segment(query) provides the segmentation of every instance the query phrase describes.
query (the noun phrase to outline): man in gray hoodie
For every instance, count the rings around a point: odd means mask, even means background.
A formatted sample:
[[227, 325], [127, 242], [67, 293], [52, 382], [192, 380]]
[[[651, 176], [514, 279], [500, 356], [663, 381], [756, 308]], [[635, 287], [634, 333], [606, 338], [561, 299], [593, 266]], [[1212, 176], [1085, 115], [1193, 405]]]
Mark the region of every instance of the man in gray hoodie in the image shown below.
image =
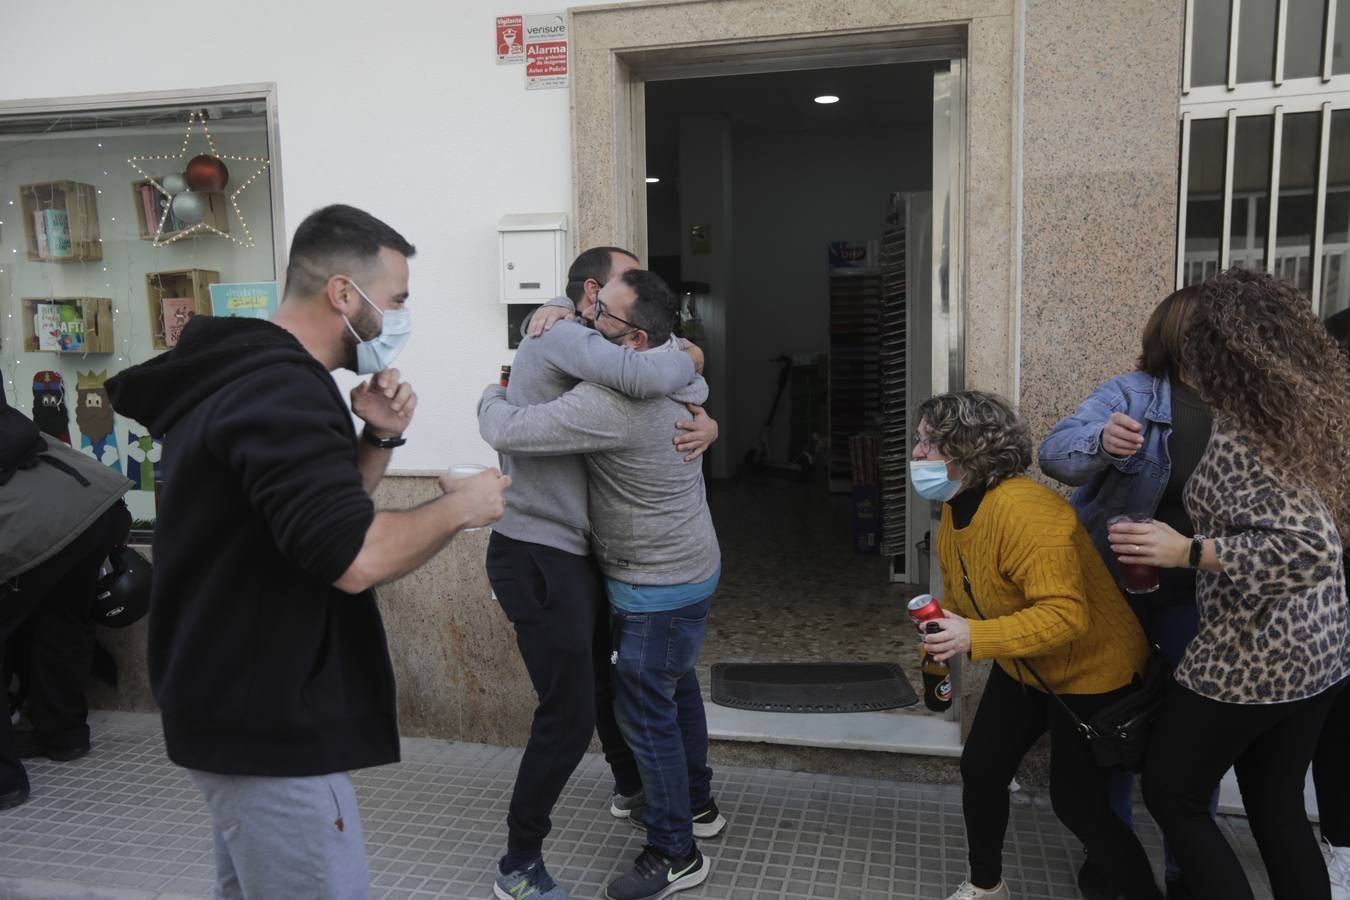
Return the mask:
[[[646, 900], [692, 887], [705, 881], [711, 865], [694, 844], [695, 834], [717, 834], [725, 824], [712, 799], [704, 708], [694, 668], [706, 626], [710, 599], [720, 576], [720, 551], [707, 503], [701, 466], [670, 452], [675, 421], [687, 403], [703, 403], [708, 393], [702, 378], [669, 396], [638, 400], [596, 383], [581, 383], [556, 400], [533, 406], [512, 405], [499, 387], [489, 387], [479, 406], [480, 431], [490, 444], [518, 458], [586, 453], [589, 487], [592, 548], [604, 575], [616, 634], [616, 709], [621, 730], [637, 761], [648, 802], [639, 822], [648, 829], [648, 843], [631, 870], [610, 883], [605, 893], [612, 900]], [[607, 340], [657, 358], [679, 353], [679, 341], [671, 336], [677, 310], [675, 296], [657, 275], [633, 268], [606, 284], [584, 316]]]
[[[541, 856], [553, 806], [596, 731], [616, 781], [610, 812], [623, 817], [642, 803], [642, 778], [615, 720], [610, 683], [608, 609], [599, 571], [590, 555], [586, 465], [581, 456], [519, 457], [488, 440], [501, 454], [501, 468], [514, 479], [501, 520], [494, 526], [487, 554], [487, 573], [499, 602], [515, 629], [518, 647], [539, 699], [509, 805], [507, 851], [494, 872], [494, 894], [504, 900], [566, 900], [567, 894], [548, 873]], [[695, 364], [685, 352], [651, 356], [612, 344], [594, 329], [572, 322], [558, 322], [522, 342], [514, 360], [509, 387], [500, 390], [503, 402], [523, 406], [553, 401], [583, 380], [605, 384], [622, 394], [653, 398], [682, 388], [695, 378]], [[639, 262], [619, 248], [599, 247], [584, 251], [570, 267], [567, 296], [552, 302], [568, 313], [589, 308], [600, 290]], [[667, 433], [689, 413], [681, 407], [663, 425]], [[715, 433], [715, 424], [705, 417], [690, 426]], [[680, 460], [676, 446], [666, 445], [665, 453]]]

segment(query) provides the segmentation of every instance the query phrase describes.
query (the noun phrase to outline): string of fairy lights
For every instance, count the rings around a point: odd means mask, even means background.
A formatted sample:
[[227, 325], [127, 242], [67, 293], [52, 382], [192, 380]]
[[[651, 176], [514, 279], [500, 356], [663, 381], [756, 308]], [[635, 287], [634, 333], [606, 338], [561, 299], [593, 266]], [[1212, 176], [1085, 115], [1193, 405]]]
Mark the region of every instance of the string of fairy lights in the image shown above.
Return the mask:
[[[78, 384], [95, 383], [164, 349], [163, 329], [144, 275], [222, 268], [219, 250], [204, 258], [207, 247], [187, 238], [226, 237], [239, 251], [257, 245], [240, 204], [240, 195], [270, 168], [268, 157], [220, 153], [207, 125], [205, 110], [186, 110], [186, 128], [177, 153], [139, 154], [121, 158], [168, 200], [158, 222], [146, 221], [138, 188], [117, 173], [117, 148], [130, 142], [116, 133], [128, 124], [115, 114], [67, 122], [69, 131], [91, 130], [90, 137], [52, 134], [61, 130], [61, 121], [26, 140], [10, 140], [0, 145], [0, 294], [5, 306], [0, 322], [0, 371], [10, 403], [33, 414], [30, 381], [39, 370], [52, 369], [61, 372], [73, 436]], [[234, 163], [248, 175], [221, 194], [232, 211], [239, 234], [231, 233], [228, 218], [211, 223], [193, 223], [172, 231], [166, 229], [173, 194], [162, 185], [175, 166], [181, 174], [195, 135], [205, 142], [205, 155]], [[95, 353], [86, 339], [82, 351], [54, 353], [50, 362], [35, 362], [33, 310], [39, 301], [97, 300], [96, 293], [111, 301], [111, 347]], [[39, 256], [30, 210], [57, 206], [49, 187], [77, 182], [93, 188], [69, 193], [60, 201], [69, 218], [73, 246], [70, 257]], [[234, 261], [250, 269], [252, 261], [242, 257]], [[147, 262], [145, 248], [153, 251]]]

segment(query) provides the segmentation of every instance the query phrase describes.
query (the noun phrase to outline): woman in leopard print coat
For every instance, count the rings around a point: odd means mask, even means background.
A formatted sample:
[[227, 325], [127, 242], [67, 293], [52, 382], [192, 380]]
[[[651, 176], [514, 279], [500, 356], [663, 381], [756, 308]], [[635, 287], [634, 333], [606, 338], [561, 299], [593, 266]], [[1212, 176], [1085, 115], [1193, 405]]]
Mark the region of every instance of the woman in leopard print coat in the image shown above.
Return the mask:
[[1338, 349], [1307, 302], [1294, 288], [1267, 275], [1234, 269], [1204, 282], [1183, 348], [1182, 370], [1213, 411], [1214, 427], [1205, 453], [1188, 483], [1184, 500], [1197, 534], [1181, 535], [1160, 521], [1112, 527], [1110, 542], [1121, 562], [1196, 568], [1200, 630], [1181, 659], [1155, 727], [1144, 774], [1144, 800], [1166, 834], [1194, 897], [1249, 900], [1253, 895], [1240, 863], [1207, 811], [1209, 797], [1228, 768], [1235, 768], [1246, 811], [1277, 900], [1330, 900], [1328, 875], [1303, 806], [1304, 779], [1328, 710], [1350, 675], [1350, 619], [1338, 526], [1350, 522], [1350, 378]]

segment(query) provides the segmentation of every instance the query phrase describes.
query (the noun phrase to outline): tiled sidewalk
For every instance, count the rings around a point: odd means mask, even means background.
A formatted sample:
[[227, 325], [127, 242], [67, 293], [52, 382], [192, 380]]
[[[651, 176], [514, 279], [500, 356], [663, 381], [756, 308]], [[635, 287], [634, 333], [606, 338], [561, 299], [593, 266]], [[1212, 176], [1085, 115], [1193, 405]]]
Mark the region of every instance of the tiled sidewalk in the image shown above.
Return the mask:
[[[702, 845], [715, 864], [706, 884], [679, 897], [748, 900], [827, 898], [843, 900], [943, 900], [965, 873], [965, 847], [958, 788], [747, 768], [724, 768], [715, 775], [719, 804], [732, 824], [722, 837]], [[210, 897], [213, 869], [208, 815], [190, 779], [165, 759], [157, 716], [96, 712], [91, 721], [96, 747], [87, 758], [67, 764], [32, 760], [33, 798], [25, 805], [0, 815], [0, 897], [4, 900]], [[520, 751], [424, 739], [407, 739], [402, 764], [356, 774], [372, 874], [373, 898], [491, 898], [490, 870], [504, 845], [504, 811]], [[605, 811], [609, 785], [603, 759], [587, 756], [562, 797], [546, 852], [551, 872], [580, 899], [599, 897], [605, 883], [640, 851], [642, 835]], [[1079, 897], [1072, 879], [1081, 855], [1076, 842], [1055, 820], [1044, 797], [1020, 793], [1005, 853], [1007, 877], [1018, 900]], [[1261, 869], [1244, 819], [1226, 819], [1224, 826], [1252, 872]], [[1141, 810], [1141, 835], [1152, 857], [1160, 860], [1159, 833]], [[1270, 897], [1261, 875], [1257, 896]]]

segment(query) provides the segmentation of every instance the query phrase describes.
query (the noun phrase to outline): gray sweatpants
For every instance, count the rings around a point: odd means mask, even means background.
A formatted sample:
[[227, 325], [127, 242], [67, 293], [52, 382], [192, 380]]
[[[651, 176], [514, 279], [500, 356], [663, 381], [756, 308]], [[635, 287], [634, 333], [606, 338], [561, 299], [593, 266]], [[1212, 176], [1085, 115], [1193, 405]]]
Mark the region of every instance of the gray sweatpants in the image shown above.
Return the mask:
[[361, 900], [368, 897], [369, 875], [358, 808], [351, 780], [346, 773], [293, 778], [221, 775], [188, 769], [211, 811], [217, 875], [214, 896], [217, 900], [311, 900]]

